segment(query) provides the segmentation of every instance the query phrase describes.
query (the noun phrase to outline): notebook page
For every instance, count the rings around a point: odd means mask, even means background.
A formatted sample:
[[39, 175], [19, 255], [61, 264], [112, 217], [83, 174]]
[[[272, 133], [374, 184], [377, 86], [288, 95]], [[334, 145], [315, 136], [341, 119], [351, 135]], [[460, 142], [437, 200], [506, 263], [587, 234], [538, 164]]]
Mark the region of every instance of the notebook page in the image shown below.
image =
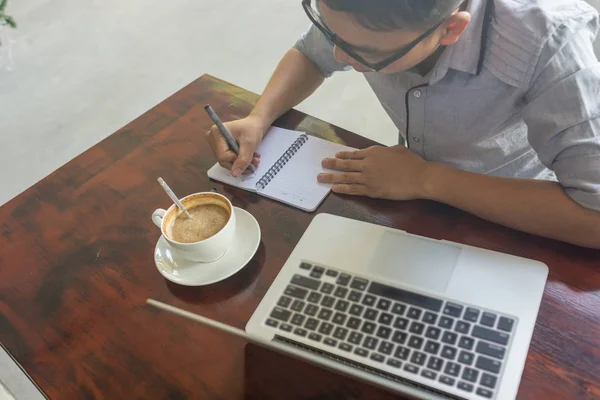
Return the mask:
[[261, 154], [261, 161], [255, 173], [251, 174], [245, 174], [239, 178], [232, 177], [230, 170], [221, 167], [218, 163], [208, 171], [208, 177], [224, 183], [251, 191], [255, 191], [256, 184], [260, 179], [270, 168], [285, 152], [292, 144], [303, 132], [294, 131], [276, 127], [271, 127], [264, 137], [262, 142], [257, 149], [257, 152]]
[[281, 170], [266, 188], [260, 191], [260, 193], [308, 211], [313, 211], [323, 200], [328, 194], [332, 185], [317, 182], [317, 174], [328, 171], [321, 167], [321, 161], [325, 158], [333, 158], [337, 152], [355, 150], [352, 148], [310, 136], [309, 139]]

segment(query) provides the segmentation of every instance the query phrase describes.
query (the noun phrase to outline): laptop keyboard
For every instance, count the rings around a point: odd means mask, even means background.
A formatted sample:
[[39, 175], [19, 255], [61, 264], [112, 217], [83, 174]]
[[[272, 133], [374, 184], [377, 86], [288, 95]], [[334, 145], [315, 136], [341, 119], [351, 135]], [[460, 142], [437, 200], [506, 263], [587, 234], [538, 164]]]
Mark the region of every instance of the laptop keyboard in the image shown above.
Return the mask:
[[503, 363], [508, 352], [510, 337], [515, 325], [515, 319], [474, 307], [389, 286], [328, 268], [302, 263], [264, 323], [268, 326], [297, 337], [338, 349], [338, 354], [347, 356], [354, 353], [354, 360], [370, 360], [371, 365], [392, 367], [396, 374], [410, 379], [411, 375], [418, 375], [431, 381], [437, 388], [454, 387], [471, 396], [475, 394], [481, 398], [493, 398], [499, 382]]

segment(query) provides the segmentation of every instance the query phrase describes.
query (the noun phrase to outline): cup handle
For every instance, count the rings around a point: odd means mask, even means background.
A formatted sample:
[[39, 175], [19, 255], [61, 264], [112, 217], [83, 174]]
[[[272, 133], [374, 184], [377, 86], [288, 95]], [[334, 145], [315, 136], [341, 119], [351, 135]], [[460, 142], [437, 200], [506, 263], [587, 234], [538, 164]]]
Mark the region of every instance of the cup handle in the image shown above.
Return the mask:
[[156, 209], [152, 215], [152, 221], [158, 228], [162, 228], [162, 222], [165, 215], [166, 214], [166, 210], [162, 209]]

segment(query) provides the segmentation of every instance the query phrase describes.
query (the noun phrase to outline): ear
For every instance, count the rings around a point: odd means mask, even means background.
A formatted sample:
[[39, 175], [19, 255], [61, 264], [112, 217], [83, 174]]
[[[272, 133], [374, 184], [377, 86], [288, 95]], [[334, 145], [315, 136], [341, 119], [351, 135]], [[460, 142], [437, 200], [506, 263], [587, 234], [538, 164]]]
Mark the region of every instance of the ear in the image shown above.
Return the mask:
[[467, 12], [457, 12], [451, 16], [445, 25], [444, 31], [439, 41], [440, 45], [448, 46], [453, 44], [457, 42], [466, 29], [469, 24], [471, 20], [471, 14]]

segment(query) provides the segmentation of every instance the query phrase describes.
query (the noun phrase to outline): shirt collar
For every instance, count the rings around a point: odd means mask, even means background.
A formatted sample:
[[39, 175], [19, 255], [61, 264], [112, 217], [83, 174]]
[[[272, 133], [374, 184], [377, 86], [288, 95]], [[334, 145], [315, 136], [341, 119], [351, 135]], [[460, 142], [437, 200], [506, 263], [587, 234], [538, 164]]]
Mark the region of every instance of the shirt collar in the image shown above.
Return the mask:
[[470, 13], [472, 17], [470, 22], [465, 31], [454, 45], [448, 47], [442, 54], [431, 75], [430, 86], [442, 80], [449, 69], [460, 71], [473, 75], [478, 75], [479, 71], [485, 53], [486, 43], [484, 42], [491, 20], [488, 16], [492, 13], [489, 7], [493, 7], [493, 0], [470, 0], [466, 10]]

